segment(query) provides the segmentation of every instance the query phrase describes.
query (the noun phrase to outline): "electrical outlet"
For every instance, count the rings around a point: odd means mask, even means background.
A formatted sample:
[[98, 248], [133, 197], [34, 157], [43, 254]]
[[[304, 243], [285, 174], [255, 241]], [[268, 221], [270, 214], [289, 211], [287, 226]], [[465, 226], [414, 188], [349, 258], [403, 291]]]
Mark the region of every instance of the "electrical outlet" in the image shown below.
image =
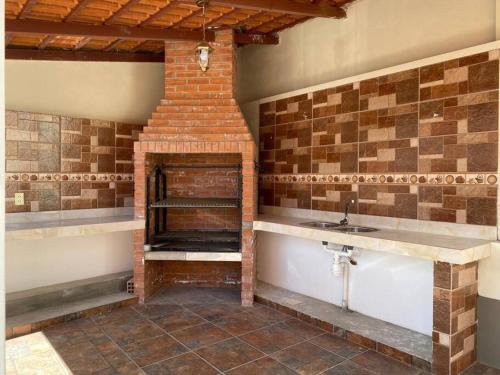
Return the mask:
[[15, 193], [15, 205], [17, 206], [24, 205], [24, 193]]

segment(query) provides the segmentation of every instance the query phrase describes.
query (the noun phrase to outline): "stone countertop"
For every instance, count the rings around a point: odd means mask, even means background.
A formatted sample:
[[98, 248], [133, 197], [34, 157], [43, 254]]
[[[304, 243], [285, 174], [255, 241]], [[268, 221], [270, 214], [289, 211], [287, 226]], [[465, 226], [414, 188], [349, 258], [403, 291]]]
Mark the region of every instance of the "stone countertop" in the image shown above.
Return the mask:
[[[259, 216], [253, 224], [253, 230], [270, 232], [294, 236], [319, 241], [324, 241], [366, 249], [387, 252], [395, 254], [455, 264], [464, 264], [491, 256], [492, 241], [486, 240], [443, 235], [403, 230], [385, 229], [381, 228], [377, 231], [361, 233], [343, 233], [331, 230], [305, 227], [299, 223], [314, 221], [309, 218], [303, 218], [272, 216]], [[357, 223], [350, 223], [351, 226]]]
[[11, 223], [7, 223], [5, 227], [5, 240], [37, 240], [49, 238], [92, 235], [104, 233], [126, 231], [145, 228], [145, 221], [141, 219], [135, 219], [133, 215], [121, 215], [119, 216], [108, 216], [92, 217], [52, 220]]

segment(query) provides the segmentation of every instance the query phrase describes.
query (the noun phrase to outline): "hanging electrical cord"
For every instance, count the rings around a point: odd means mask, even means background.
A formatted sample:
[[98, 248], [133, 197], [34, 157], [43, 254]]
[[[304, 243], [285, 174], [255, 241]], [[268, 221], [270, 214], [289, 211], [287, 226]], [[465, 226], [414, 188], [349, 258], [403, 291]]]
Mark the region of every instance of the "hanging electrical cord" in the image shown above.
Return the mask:
[[203, 72], [207, 71], [209, 68], [210, 59], [210, 55], [213, 50], [210, 46], [206, 41], [206, 9], [208, 5], [208, 0], [196, 0], [197, 5], [202, 8], [203, 22], [203, 26], [202, 30], [203, 42], [199, 43], [196, 49], [196, 54], [199, 66]]

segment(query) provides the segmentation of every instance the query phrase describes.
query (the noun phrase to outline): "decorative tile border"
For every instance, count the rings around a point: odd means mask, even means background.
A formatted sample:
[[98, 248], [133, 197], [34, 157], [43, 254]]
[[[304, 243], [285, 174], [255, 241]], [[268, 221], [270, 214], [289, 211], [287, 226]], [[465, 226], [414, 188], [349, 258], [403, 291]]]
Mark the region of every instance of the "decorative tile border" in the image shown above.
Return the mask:
[[498, 174], [483, 174], [478, 174], [294, 174], [260, 175], [259, 179], [263, 182], [290, 183], [295, 183], [299, 184], [303, 183], [336, 184], [350, 184], [354, 183], [369, 184], [397, 184], [420, 185], [426, 184], [435, 185], [496, 185], [498, 180]]
[[42, 182], [55, 181], [53, 182], [64, 181], [77, 181], [90, 182], [97, 181], [102, 182], [111, 181], [134, 181], [134, 174], [78, 174], [56, 173], [6, 173], [6, 181], [15, 182], [34, 182], [38, 181]]

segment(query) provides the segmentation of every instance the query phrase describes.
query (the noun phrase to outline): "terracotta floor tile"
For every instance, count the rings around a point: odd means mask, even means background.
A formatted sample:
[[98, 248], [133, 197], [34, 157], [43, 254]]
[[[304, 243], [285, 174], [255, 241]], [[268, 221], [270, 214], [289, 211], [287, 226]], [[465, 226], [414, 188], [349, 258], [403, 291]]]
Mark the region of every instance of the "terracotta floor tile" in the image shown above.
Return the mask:
[[229, 289], [211, 288], [209, 291], [210, 294], [221, 301], [228, 303], [240, 304], [241, 306], [241, 290], [237, 289]]
[[288, 368], [277, 361], [269, 357], [264, 357], [264, 358], [254, 361], [232, 370], [227, 372], [227, 374], [236, 375], [292, 375], [297, 373]]
[[254, 308], [252, 311], [248, 311], [254, 316], [255, 316], [257, 320], [264, 322], [266, 324], [272, 324], [284, 321], [290, 319], [290, 316], [280, 312], [276, 310], [265, 307], [260, 307], [258, 308]]
[[260, 352], [249, 345], [236, 338], [232, 338], [197, 350], [198, 354], [220, 370], [225, 371], [252, 361], [264, 356], [264, 353]]
[[231, 335], [218, 327], [217, 327], [210, 323], [204, 324], [182, 330], [173, 332], [172, 336], [181, 342], [185, 345], [192, 349], [197, 349], [203, 346], [209, 345], [223, 340], [231, 337]]
[[[85, 343], [66, 347], [58, 350], [59, 354], [72, 370], [75, 374], [80, 373], [87, 373], [86, 368], [92, 368], [94, 372], [98, 373], [102, 371], [105, 372], [121, 374], [133, 374], [138, 373], [138, 368], [123, 351], [119, 348], [117, 344], [106, 337], [105, 338], [95, 339]], [[101, 366], [101, 359], [105, 362], [107, 366]], [[99, 366], [99, 370], [94, 368]]]
[[288, 367], [293, 369], [301, 374], [307, 375], [318, 374], [344, 361], [345, 359], [308, 342], [304, 342], [273, 354], [272, 357]]
[[104, 332], [97, 327], [90, 319], [80, 319], [73, 321], [64, 323], [44, 329], [43, 332], [53, 347], [57, 349], [70, 347], [76, 344], [98, 339], [106, 337]]
[[133, 306], [133, 309], [138, 312], [144, 317], [148, 319], [157, 319], [170, 314], [174, 312], [182, 310], [182, 307], [176, 304], [156, 304], [152, 303], [150, 304]]
[[465, 371], [463, 375], [500, 375], [500, 370], [492, 368], [480, 363], [477, 363]]
[[281, 350], [304, 341], [304, 338], [297, 335], [291, 332], [282, 324], [275, 324], [241, 336], [240, 338], [260, 350], [268, 354]]
[[[110, 368], [102, 370], [95, 372], [92, 373], [92, 375], [144, 375], [144, 372], [138, 367], [135, 364], [131, 363], [129, 364], [124, 366], [116, 369]], [[86, 375], [89, 373], [83, 373]], [[72, 374], [75, 375], [77, 374]]]
[[115, 342], [119, 345], [124, 346], [139, 341], [160, 336], [165, 333], [163, 330], [155, 325], [151, 322], [146, 320], [132, 320], [130, 321], [119, 321], [115, 323], [108, 323], [99, 327]]
[[329, 334], [325, 334], [311, 339], [311, 342], [333, 353], [341, 356], [345, 358], [351, 358], [366, 351], [367, 349], [357, 345], [351, 343], [343, 339], [333, 335]]
[[218, 372], [199, 357], [192, 353], [188, 353], [183, 355], [148, 366], [143, 369], [148, 375], [208, 375], [217, 374]]
[[86, 372], [95, 372], [106, 369], [111, 367], [103, 357], [97, 348], [89, 342], [84, 342], [73, 345], [62, 350], [58, 349], [58, 353], [71, 371], [75, 374]]
[[[145, 305], [123, 308], [97, 316], [59, 324], [43, 330], [39, 335], [46, 341], [41, 351], [37, 333], [8, 341], [13, 347], [7, 351], [7, 368], [44, 369], [51, 373], [52, 369], [69, 368], [74, 374], [121, 375], [143, 374], [141, 367], [148, 374], [191, 374], [195, 375], [214, 374], [224, 371], [233, 374], [314, 374], [322, 372], [327, 375], [430, 375], [419, 369], [411, 368], [390, 358], [348, 342], [319, 328], [264, 306], [241, 307], [239, 291], [214, 289], [169, 288], [162, 291]], [[463, 375], [500, 375], [500, 371], [477, 364]], [[189, 352], [185, 346], [200, 353]], [[13, 346], [19, 342], [19, 349]], [[172, 332], [166, 335], [165, 330]]]
[[[350, 361], [346, 361], [330, 369], [323, 373], [325, 375], [373, 375], [374, 373]], [[389, 375], [389, 373], [386, 374]]]
[[166, 335], [142, 341], [125, 346], [123, 349], [131, 359], [137, 363], [141, 367], [143, 367], [184, 353], [188, 351], [185, 347], [169, 336]]
[[359, 365], [368, 369], [376, 374], [383, 375], [389, 374], [408, 375], [420, 374], [422, 371], [405, 365], [397, 361], [385, 356], [372, 351], [368, 351], [351, 359], [354, 362]]
[[208, 291], [202, 290], [205, 288], [168, 288], [159, 292], [151, 302], [157, 303], [160, 300], [164, 302], [174, 303], [182, 305], [196, 303], [214, 303], [221, 302], [221, 300], [208, 293]]
[[283, 323], [289, 331], [306, 339], [310, 339], [314, 337], [325, 333], [325, 331], [321, 329], [311, 325], [303, 322], [297, 319], [291, 319], [284, 322]]
[[264, 321], [257, 319], [253, 314], [246, 312], [241, 313], [237, 314], [223, 318], [214, 322], [218, 326], [226, 330], [232, 334], [237, 335], [241, 335], [251, 331], [256, 330], [265, 326], [269, 324]]
[[193, 313], [185, 309], [181, 309], [179, 310], [173, 311], [169, 314], [160, 318], [154, 319], [153, 320], [156, 324], [166, 331], [170, 332], [187, 328], [204, 323], [205, 320]]
[[140, 320], [144, 319], [140, 314], [130, 307], [125, 307], [127, 308], [122, 308], [111, 311], [111, 312], [89, 318], [93, 321], [99, 326], [111, 323], [115, 323], [123, 321]]
[[206, 304], [191, 304], [185, 305], [186, 308], [198, 315], [209, 321], [214, 321], [223, 318], [223, 317], [233, 315], [242, 312], [242, 307], [238, 305], [234, 304], [228, 304], [221, 302], [216, 303]]
[[139, 374], [140, 370], [138, 366], [130, 360], [122, 350], [115, 344], [114, 344], [112, 348], [101, 352], [101, 354], [106, 361], [111, 367], [106, 370], [102, 370], [109, 374], [132, 375]]

